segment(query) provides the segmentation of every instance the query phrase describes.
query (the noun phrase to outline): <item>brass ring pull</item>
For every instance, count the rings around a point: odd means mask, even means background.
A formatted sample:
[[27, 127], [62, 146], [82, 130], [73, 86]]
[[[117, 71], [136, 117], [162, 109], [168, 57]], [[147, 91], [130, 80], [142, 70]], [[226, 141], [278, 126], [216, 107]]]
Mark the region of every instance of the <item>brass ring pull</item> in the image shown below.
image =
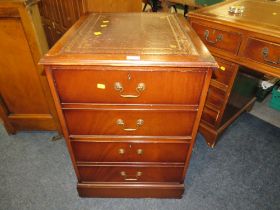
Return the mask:
[[137, 149], [137, 153], [138, 155], [142, 155], [144, 153], [142, 149]]
[[118, 151], [119, 154], [122, 155], [126, 152], [125, 151], [123, 148], [120, 148]]
[[124, 89], [121, 83], [120, 82], [116, 82], [114, 85], [115, 90], [119, 92], [121, 97], [126, 98], [138, 98], [145, 89], [146, 87], [144, 83], [139, 83], [136, 88], [137, 95], [127, 94], [123, 94]]
[[213, 41], [208, 39], [209, 37], [209, 31], [207, 30], [205, 30], [204, 35], [205, 39], [208, 43], [215, 44], [220, 41], [222, 41], [223, 37], [223, 36], [224, 35], [220, 34], [215, 38], [217, 39]]
[[118, 119], [116, 122], [117, 125], [123, 127], [123, 130], [126, 131], [135, 131], [141, 126], [144, 124], [144, 120], [142, 119], [138, 119], [136, 122], [136, 128], [126, 128], [125, 122], [121, 119]]
[[143, 173], [139, 171], [136, 173], [136, 175], [129, 177], [126, 173], [125, 171], [121, 171], [120, 174], [122, 176], [123, 176], [125, 181], [138, 181], [139, 177], [142, 176]]
[[269, 59], [268, 58], [269, 54], [269, 50], [266, 46], [265, 49], [264, 47], [262, 51], [263, 59], [263, 60], [269, 63], [276, 64], [280, 64], [280, 58], [278, 58], [278, 61], [273, 61]]

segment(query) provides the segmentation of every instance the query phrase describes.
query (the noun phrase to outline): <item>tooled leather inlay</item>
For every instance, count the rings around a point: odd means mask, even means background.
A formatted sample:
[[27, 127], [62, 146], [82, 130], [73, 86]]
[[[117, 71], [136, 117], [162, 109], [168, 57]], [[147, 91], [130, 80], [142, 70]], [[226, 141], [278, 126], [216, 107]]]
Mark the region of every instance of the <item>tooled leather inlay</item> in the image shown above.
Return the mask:
[[199, 55], [192, 43], [190, 38], [182, 28], [176, 16], [171, 14], [149, 14], [141, 13], [141, 15], [137, 14], [93, 14], [89, 16], [72, 37], [61, 50], [60, 53], [97, 54], [135, 54], [139, 55], [144, 54], [155, 54], [192, 55]]

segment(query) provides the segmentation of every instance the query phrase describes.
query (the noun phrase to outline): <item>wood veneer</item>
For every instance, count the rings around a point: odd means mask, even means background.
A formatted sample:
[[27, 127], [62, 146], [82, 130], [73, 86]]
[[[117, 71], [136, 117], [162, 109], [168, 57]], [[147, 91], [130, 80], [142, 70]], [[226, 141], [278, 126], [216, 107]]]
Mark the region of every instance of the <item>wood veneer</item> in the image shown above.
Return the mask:
[[46, 39], [43, 30], [37, 5], [37, 1], [23, 1], [19, 0], [12, 1], [4, 0], [0, 2], [0, 52], [1, 56], [0, 63], [0, 115], [9, 134], [13, 134], [21, 130], [60, 130], [57, 119], [53, 102], [45, 76], [41, 75], [42, 69], [37, 64], [42, 55], [48, 50]]
[[[78, 180], [77, 188], [80, 196], [85, 197], [133, 197], [180, 198], [184, 190], [183, 184], [190, 158], [213, 69], [217, 68], [217, 64], [184, 19], [171, 14], [92, 14], [86, 17], [82, 17], [50, 51], [41, 61], [44, 66], [55, 102], [63, 132]], [[166, 37], [153, 42], [155, 36]], [[139, 83], [145, 84], [143, 89], [137, 89]], [[117, 82], [122, 84], [123, 88], [116, 87]], [[131, 29], [131, 33], [126, 33], [126, 28]], [[134, 27], [140, 23], [142, 27]]]
[[[264, 74], [268, 74], [276, 77], [280, 77], [280, 62], [279, 58], [280, 48], [280, 17], [277, 11], [280, 10], [280, 2], [261, 0], [231, 0], [205, 8], [200, 9], [189, 13], [189, 21], [199, 36], [213, 55], [214, 55], [220, 66], [219, 70], [214, 73], [211, 82], [210, 90], [200, 125], [200, 131], [204, 136], [209, 146], [213, 147], [222, 133], [241, 113], [249, 109], [254, 103], [255, 99], [238, 96], [238, 94], [232, 91], [233, 84], [238, 82], [239, 68], [241, 65], [247, 67], [252, 70], [250, 74], [256, 71]], [[244, 11], [241, 15], [228, 13], [229, 6], [238, 6], [244, 6]], [[220, 99], [213, 103], [213, 95]], [[225, 91], [225, 95], [219, 95], [220, 91]], [[215, 91], [211, 86], [215, 86]]]

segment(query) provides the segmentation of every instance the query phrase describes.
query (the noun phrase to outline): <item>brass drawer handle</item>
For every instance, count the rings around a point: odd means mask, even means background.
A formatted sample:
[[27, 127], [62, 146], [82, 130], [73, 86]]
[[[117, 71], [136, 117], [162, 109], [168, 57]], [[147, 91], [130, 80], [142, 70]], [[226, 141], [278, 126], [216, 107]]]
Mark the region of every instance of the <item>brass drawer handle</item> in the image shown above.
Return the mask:
[[123, 176], [125, 181], [138, 181], [138, 180], [143, 173], [139, 171], [136, 173], [136, 175], [129, 177], [126, 173], [125, 171], [121, 171], [120, 174], [122, 176]]
[[121, 97], [126, 98], [138, 98], [141, 94], [146, 88], [145, 84], [143, 83], [139, 83], [136, 88], [137, 95], [127, 94], [123, 94], [124, 89], [121, 83], [120, 82], [116, 82], [114, 85], [115, 90], [119, 92]]
[[137, 154], [139, 155], [143, 155], [143, 153], [144, 153], [142, 149], [137, 149]]
[[144, 124], [144, 120], [142, 119], [138, 119], [136, 122], [136, 128], [126, 128], [125, 122], [121, 119], [118, 119], [116, 122], [117, 125], [123, 127], [123, 130], [126, 131], [135, 131], [141, 126]]
[[205, 40], [209, 43], [214, 44], [218, 43], [218, 42], [223, 40], [223, 36], [224, 35], [220, 34], [215, 38], [217, 39], [213, 41], [208, 39], [209, 37], [209, 31], [207, 30], [205, 30], [204, 35]]
[[269, 59], [268, 60], [269, 54], [269, 50], [266, 46], [265, 49], [264, 47], [262, 51], [263, 59], [263, 60], [269, 63], [276, 64], [280, 64], [280, 58], [278, 58], [278, 61], [273, 61]]
[[125, 154], [125, 150], [122, 148], [121, 147], [118, 151], [119, 154], [121, 155]]

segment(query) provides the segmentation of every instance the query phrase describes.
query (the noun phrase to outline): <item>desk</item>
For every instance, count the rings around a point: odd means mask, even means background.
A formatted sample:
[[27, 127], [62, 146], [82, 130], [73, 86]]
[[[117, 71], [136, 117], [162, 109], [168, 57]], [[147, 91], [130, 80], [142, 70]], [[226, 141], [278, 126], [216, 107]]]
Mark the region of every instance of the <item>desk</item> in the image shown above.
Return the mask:
[[[280, 3], [271, 1], [259, 0], [235, 0], [225, 2], [215, 5], [197, 10], [189, 13], [189, 20], [192, 26], [211, 52], [215, 57], [221, 68], [214, 73], [211, 82], [205, 107], [200, 125], [200, 131], [204, 136], [209, 146], [213, 147], [216, 143], [218, 138], [225, 129], [244, 111], [249, 109], [253, 104], [254, 98], [241, 99], [234, 94], [232, 90], [237, 77], [240, 73], [239, 67], [244, 66], [254, 70], [250, 72], [258, 72], [264, 74], [268, 74], [276, 77], [280, 77]], [[244, 6], [245, 10], [241, 15], [232, 14], [228, 12], [228, 8], [235, 5]]]

